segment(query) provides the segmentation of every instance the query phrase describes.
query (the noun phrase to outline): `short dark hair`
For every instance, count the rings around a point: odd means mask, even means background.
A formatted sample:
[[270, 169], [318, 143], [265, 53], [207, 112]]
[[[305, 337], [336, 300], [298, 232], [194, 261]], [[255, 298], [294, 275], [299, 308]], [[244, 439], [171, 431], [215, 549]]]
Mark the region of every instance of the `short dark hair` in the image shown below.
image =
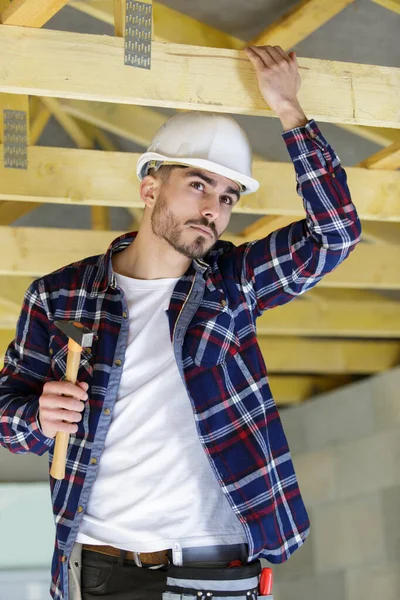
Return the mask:
[[188, 168], [184, 165], [163, 165], [156, 170], [154, 168], [150, 168], [148, 171], [147, 175], [151, 175], [157, 178], [157, 177], [161, 179], [163, 183], [167, 182], [170, 176], [172, 171], [177, 168]]

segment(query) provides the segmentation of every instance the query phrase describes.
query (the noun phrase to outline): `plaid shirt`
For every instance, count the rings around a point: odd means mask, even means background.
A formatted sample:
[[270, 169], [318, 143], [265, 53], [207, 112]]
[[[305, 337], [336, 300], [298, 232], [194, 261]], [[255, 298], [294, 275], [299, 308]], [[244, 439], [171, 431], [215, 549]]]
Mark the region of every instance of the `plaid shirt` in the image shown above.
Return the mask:
[[[309, 521], [299, 490], [287, 442], [269, 386], [266, 367], [256, 339], [256, 319], [263, 311], [288, 302], [311, 288], [345, 259], [359, 240], [361, 229], [356, 210], [351, 201], [345, 173], [337, 156], [325, 140], [313, 119], [305, 125], [282, 133], [295, 168], [298, 194], [303, 198], [306, 218], [275, 231], [266, 238], [236, 247], [228, 242], [219, 241], [203, 260], [194, 260], [173, 291], [168, 312], [170, 335], [178, 367], [191, 404], [199, 438], [215, 475], [234, 512], [242, 524], [249, 543], [249, 562], [263, 557], [273, 563], [283, 562], [304, 542], [309, 530]], [[132, 232], [117, 238], [103, 255], [86, 258], [34, 281], [26, 292], [14, 339], [9, 345], [0, 377], [0, 443], [14, 453], [49, 453], [49, 467], [52, 462], [55, 441], [43, 435], [38, 418], [38, 401], [45, 382], [65, 379], [68, 340], [54, 324], [55, 319], [78, 320], [96, 333], [92, 350], [83, 349], [78, 379], [89, 383], [89, 396], [77, 433], [70, 435], [65, 480], [49, 479], [56, 531], [50, 592], [54, 599], [68, 598], [68, 561], [96, 474], [111, 418], [123, 367], [129, 329], [128, 309], [123, 292], [118, 288], [110, 257], [130, 245], [136, 234]]]

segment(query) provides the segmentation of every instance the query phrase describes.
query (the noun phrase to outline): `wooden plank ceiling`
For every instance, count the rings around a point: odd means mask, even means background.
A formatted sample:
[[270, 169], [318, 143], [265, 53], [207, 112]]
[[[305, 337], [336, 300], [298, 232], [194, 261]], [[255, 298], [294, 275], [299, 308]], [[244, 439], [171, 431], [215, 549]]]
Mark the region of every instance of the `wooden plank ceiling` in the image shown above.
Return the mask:
[[[133, 218], [131, 230], [136, 228], [142, 213], [137, 182], [130, 177], [137, 155], [122, 151], [109, 137], [110, 132], [145, 147], [167, 117], [148, 106], [206, 110], [276, 117], [261, 99], [251, 65], [243, 59], [244, 41], [153, 1], [152, 71], [145, 74], [139, 69], [123, 68], [123, 31], [125, 0], [100, 0], [70, 1], [68, 6], [114, 26], [115, 36], [88, 35], [40, 29], [68, 0], [0, 0], [0, 116], [5, 108], [25, 110], [29, 116], [28, 147], [28, 170], [18, 171], [3, 166], [3, 118], [0, 125], [0, 360], [13, 337], [25, 290], [33, 279], [86, 256], [104, 252], [112, 239], [124, 232], [110, 231], [109, 207], [127, 207]], [[259, 343], [269, 370], [272, 391], [279, 406], [305, 401], [322, 392], [388, 369], [399, 363], [400, 349], [400, 171], [400, 69], [298, 57], [303, 86], [298, 97], [306, 113], [320, 122], [331, 122], [382, 146], [382, 150], [353, 167], [346, 167], [350, 189], [362, 221], [363, 241], [344, 263], [307, 294], [262, 316], [258, 322]], [[295, 189], [292, 163], [269, 162], [255, 155], [253, 175], [262, 182], [260, 192], [243, 198], [235, 213], [259, 215], [259, 219], [236, 235], [229, 233], [223, 236], [237, 244], [264, 237], [274, 230], [304, 216], [304, 209]], [[304, 0], [250, 42], [255, 45], [278, 44], [288, 51], [355, 0]], [[92, 231], [12, 226], [16, 220], [42, 204], [91, 205]], [[47, 123], [53, 116], [74, 141], [77, 149], [36, 146]], [[398, 12], [399, 0], [374, 0], [389, 9]], [[225, 93], [234, 86], [235, 94]]]

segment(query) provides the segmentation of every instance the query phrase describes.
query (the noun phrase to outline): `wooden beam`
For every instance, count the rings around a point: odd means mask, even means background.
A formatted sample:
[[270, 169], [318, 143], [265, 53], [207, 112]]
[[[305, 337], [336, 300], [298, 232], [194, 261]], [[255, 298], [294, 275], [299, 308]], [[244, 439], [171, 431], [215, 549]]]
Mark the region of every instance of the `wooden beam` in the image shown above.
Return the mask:
[[[123, 233], [116, 231], [108, 232], [46, 228], [0, 227], [0, 252], [2, 259], [0, 266], [0, 275], [18, 276], [23, 275], [37, 277], [88, 256], [104, 253], [111, 241]], [[400, 249], [396, 246], [383, 246], [364, 244], [359, 244], [346, 260], [333, 272], [327, 275], [318, 283], [319, 287], [335, 288], [340, 287], [352, 289], [400, 289], [400, 276], [398, 268], [400, 261]]]
[[[397, 365], [399, 360], [400, 343], [396, 341], [375, 341], [371, 342], [342, 340], [338, 341], [327, 340], [313, 340], [302, 338], [279, 338], [275, 337], [267, 338], [258, 336], [258, 340], [261, 351], [270, 373], [313, 374], [330, 375], [370, 374], [384, 371]], [[5, 351], [15, 336], [15, 330], [0, 331], [0, 353]]]
[[339, 124], [335, 124], [342, 129], [346, 130], [353, 134], [385, 147], [390, 145], [396, 142], [400, 142], [400, 130], [387, 128], [373, 127], [367, 127], [359, 125], [353, 125]]
[[331, 2], [324, 0], [302, 0], [275, 22], [249, 42], [249, 45], [257, 46], [264, 45], [280, 45], [285, 51], [289, 50], [314, 32], [348, 6], [354, 2], [354, 0], [337, 0]]
[[[397, 245], [400, 244], [400, 223], [365, 221], [362, 224], [362, 240], [374, 243]], [[266, 216], [256, 221], [247, 227], [239, 234], [243, 241], [249, 241], [255, 239], [260, 239], [268, 235], [279, 228], [287, 226], [293, 222], [293, 216]]]
[[[360, 290], [327, 289], [318, 287], [317, 294], [312, 290], [288, 303], [264, 314], [257, 320], [257, 335], [262, 336], [292, 336], [348, 338], [391, 339], [400, 338], [400, 302]], [[0, 280], [0, 308], [7, 308], [7, 315], [0, 313], [0, 330], [16, 324], [25, 291], [33, 278], [2, 276]]]
[[[196, 45], [217, 48], [225, 48], [240, 49], [244, 47], [245, 42], [237, 38], [186, 15], [157, 2], [153, 2], [153, 11], [154, 39], [159, 42], [172, 42], [180, 44]], [[82, 1], [70, 1], [69, 5], [74, 8], [104, 22], [114, 26], [114, 19], [113, 0], [86, 0]]]
[[[153, 19], [155, 27], [154, 39], [158, 41], [222, 48], [242, 49], [246, 44], [246, 42], [220, 31], [157, 2], [153, 2]], [[337, 123], [338, 126], [348, 130], [354, 134], [384, 146], [400, 140], [400, 132], [386, 128], [369, 127], [356, 125], [349, 125]], [[86, 0], [84, 1], [70, 1], [70, 6], [106, 23], [114, 26], [114, 16], [112, 0]], [[322, 15], [328, 5], [325, 0], [317, 0], [323, 7]], [[328, 10], [335, 10], [343, 1], [336, 3], [332, 3]], [[310, 21], [305, 20], [308, 27], [311, 22], [316, 22], [315, 18]], [[295, 25], [291, 30], [296, 32]], [[299, 9], [295, 6], [294, 10]], [[276, 42], [281, 45], [280, 41]]]
[[[42, 97], [41, 99], [44, 104], [52, 113], [56, 119], [80, 149], [93, 148], [95, 144], [95, 139], [93, 135], [88, 135], [86, 131], [81, 127], [77, 121], [63, 111], [58, 100], [51, 98]], [[109, 208], [104, 206], [92, 206], [91, 211], [92, 230], [110, 230], [110, 219]]]
[[259, 346], [270, 373], [327, 374], [369, 374], [381, 372], [396, 366], [399, 362], [400, 352], [400, 343], [396, 341], [367, 341], [331, 340], [296, 338], [258, 337]]
[[[170, 44], [152, 43], [152, 69], [148, 71], [123, 65], [124, 40], [120, 38], [40, 29], [27, 29], [16, 27], [5, 27], [0, 38], [0, 92], [20, 93], [53, 97], [81, 99], [219, 112], [277, 117], [261, 97], [253, 67], [243, 51], [199, 47]], [[299, 100], [306, 114], [322, 122], [340, 122], [400, 128], [400, 96], [398, 92], [400, 85], [400, 69], [388, 67], [302, 58], [298, 58], [299, 68], [302, 79]], [[97, 56], [102, 56], [102, 77], [98, 77]]]
[[399, 14], [400, 14], [400, 0], [371, 0], [387, 9]]
[[68, 0], [13, 0], [6, 9], [2, 11], [0, 15], [0, 23], [7, 25], [21, 26], [39, 28], [49, 21], [52, 17], [68, 3]]
[[362, 224], [362, 239], [366, 240], [373, 243], [395, 245], [400, 244], [400, 223], [388, 223], [368, 221], [364, 221]]
[[400, 168], [400, 141], [399, 141], [383, 149], [372, 155], [357, 165], [363, 168], [372, 169], [395, 170]]
[[113, 0], [114, 18], [114, 32], [115, 36], [120, 37], [124, 37], [125, 27], [126, 0]]
[[117, 146], [110, 138], [107, 134], [98, 127], [87, 122], [79, 119], [75, 119], [81, 130], [86, 134], [89, 139], [91, 139], [99, 145], [101, 149], [110, 152], [117, 152], [120, 150]]
[[[266, 312], [257, 320], [257, 333], [260, 337], [264, 335], [330, 337], [379, 338], [400, 338], [400, 301], [393, 300], [359, 290], [351, 296], [342, 293], [348, 290], [326, 289], [317, 284], [318, 299], [310, 292], [295, 299], [287, 304]], [[340, 291], [340, 296], [334, 294]]]
[[38, 141], [50, 119], [52, 115], [49, 109], [41, 103], [41, 106], [36, 116], [31, 125], [31, 134], [30, 139], [31, 145], [35, 145]]
[[[8, 305], [9, 309], [14, 311], [20, 308], [23, 300], [25, 291], [33, 281], [33, 277], [0, 277], [0, 298], [4, 305]], [[0, 329], [5, 329], [5, 326], [0, 326]]]
[[169, 117], [156, 111], [142, 106], [134, 106], [123, 104], [116, 104], [75, 100], [62, 100], [60, 104], [64, 112], [69, 115], [85, 121], [147, 148], [158, 129], [165, 123]]
[[[348, 384], [352, 381], [352, 377], [345, 375], [326, 376], [320, 375], [300, 375], [296, 376], [271, 374], [269, 377], [269, 382], [275, 400], [278, 405], [288, 405], [298, 403], [312, 397], [317, 394]], [[3, 366], [5, 352], [11, 342], [15, 337], [15, 327], [11, 324], [0, 330], [0, 370]], [[1, 319], [1, 309], [0, 311], [0, 321]]]
[[41, 97], [41, 100], [45, 106], [51, 113], [57, 121], [79, 148], [84, 149], [89, 149], [94, 147], [94, 142], [92, 138], [88, 137], [85, 133], [79, 126], [76, 121], [63, 111], [59, 101], [57, 99], [49, 97]]
[[[103, 152], [95, 150], [85, 150], [32, 146], [28, 150], [28, 171], [17, 174], [3, 167], [3, 149], [0, 144], [0, 200], [43, 202], [84, 205], [143, 208], [139, 193], [139, 181], [133, 173], [139, 154], [125, 152]], [[253, 176], [260, 181], [260, 190], [256, 193], [242, 197], [233, 212], [249, 214], [274, 214], [304, 218], [305, 214], [303, 204], [296, 192], [294, 167], [291, 163], [256, 162], [253, 167]], [[361, 219], [380, 221], [400, 222], [400, 172], [371, 170], [351, 167], [346, 168], [350, 190]]]
[[348, 375], [324, 376], [314, 376], [300, 375], [296, 376], [284, 375], [275, 375], [273, 374], [269, 376], [269, 382], [272, 394], [277, 405], [284, 406], [298, 404], [317, 395], [350, 384], [354, 378]]

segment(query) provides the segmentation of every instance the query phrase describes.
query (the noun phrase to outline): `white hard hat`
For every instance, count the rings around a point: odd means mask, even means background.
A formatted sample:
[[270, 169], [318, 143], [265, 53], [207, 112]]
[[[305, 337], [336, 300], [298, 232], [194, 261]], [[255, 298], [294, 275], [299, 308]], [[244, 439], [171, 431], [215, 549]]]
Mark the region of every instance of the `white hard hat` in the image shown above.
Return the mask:
[[144, 178], [150, 168], [157, 168], [163, 164], [175, 164], [193, 166], [221, 175], [238, 183], [242, 190], [242, 194], [248, 194], [256, 191], [259, 187], [259, 183], [251, 177], [252, 151], [246, 134], [233, 118], [225, 114], [196, 112], [191, 111], [177, 114], [164, 123], [156, 133], [147, 151], [139, 157], [137, 165], [137, 175], [140, 181]]

